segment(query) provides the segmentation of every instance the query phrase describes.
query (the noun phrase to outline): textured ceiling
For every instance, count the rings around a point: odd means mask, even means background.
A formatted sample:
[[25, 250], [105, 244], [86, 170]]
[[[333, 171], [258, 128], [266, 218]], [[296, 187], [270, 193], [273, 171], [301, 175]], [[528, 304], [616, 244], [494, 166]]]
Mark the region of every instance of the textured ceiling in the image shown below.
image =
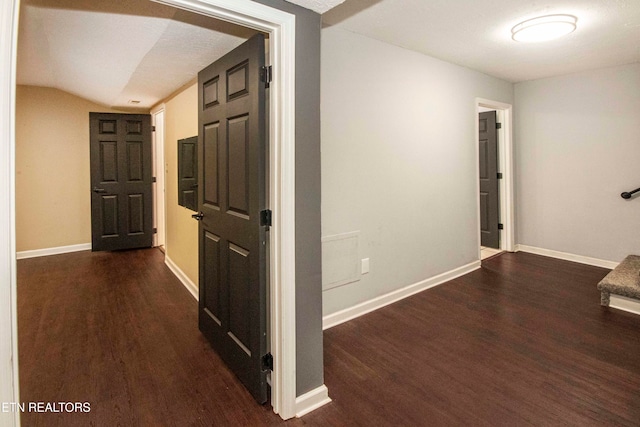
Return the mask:
[[288, 2], [299, 5], [305, 8], [310, 9], [316, 12], [321, 14], [326, 12], [336, 6], [344, 2], [346, 0], [287, 0]]
[[[88, 0], [32, 0], [23, 2], [19, 32], [18, 61], [18, 84], [53, 87], [110, 107], [149, 108], [195, 78], [200, 70], [246, 40], [255, 31], [143, 0], [99, 2]], [[139, 104], [129, 104], [129, 100], [139, 100]]]
[[[640, 62], [640, 0], [346, 0], [290, 0], [295, 3], [320, 12], [337, 5], [322, 16], [325, 25], [336, 25], [344, 29], [471, 68], [513, 82], [564, 74], [589, 69]], [[18, 83], [57, 88], [111, 107], [132, 107], [128, 100], [140, 100], [139, 108], [149, 108], [195, 78], [197, 72], [250, 37], [254, 31], [145, 0], [23, 0], [19, 33], [18, 68]], [[510, 40], [510, 28], [519, 22], [532, 17], [552, 13], [568, 13], [578, 16], [578, 29], [565, 38], [541, 44], [521, 44]]]
[[[529, 80], [597, 68], [640, 62], [640, 0], [349, 0], [323, 15], [324, 26], [334, 25], [350, 31], [464, 66], [513, 82]], [[555, 13], [571, 14], [578, 17], [578, 29], [570, 35], [550, 42], [530, 44], [517, 43], [512, 40], [510, 29], [519, 22], [533, 17]]]

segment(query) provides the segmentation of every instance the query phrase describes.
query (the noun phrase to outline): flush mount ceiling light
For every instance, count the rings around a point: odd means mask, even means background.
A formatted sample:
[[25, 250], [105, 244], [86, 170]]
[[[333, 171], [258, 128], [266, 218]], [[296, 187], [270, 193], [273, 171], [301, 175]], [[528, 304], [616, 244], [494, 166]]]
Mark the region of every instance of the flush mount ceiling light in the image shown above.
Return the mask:
[[543, 16], [527, 20], [520, 23], [513, 27], [511, 31], [513, 40], [521, 42], [538, 42], [550, 40], [558, 38], [573, 32], [576, 28], [577, 18], [572, 15], [559, 14], [557, 15], [551, 15]]

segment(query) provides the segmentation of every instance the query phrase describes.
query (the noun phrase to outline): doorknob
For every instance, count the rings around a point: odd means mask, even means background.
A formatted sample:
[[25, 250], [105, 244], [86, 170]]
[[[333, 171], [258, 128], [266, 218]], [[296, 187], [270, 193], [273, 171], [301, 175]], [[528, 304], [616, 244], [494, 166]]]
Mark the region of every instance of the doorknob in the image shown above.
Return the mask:
[[106, 193], [107, 191], [105, 189], [101, 188], [94, 187], [93, 190], [93, 192], [98, 193]]
[[199, 212], [199, 213], [191, 215], [192, 217], [193, 218], [199, 221], [203, 219], [204, 215], [202, 212]]

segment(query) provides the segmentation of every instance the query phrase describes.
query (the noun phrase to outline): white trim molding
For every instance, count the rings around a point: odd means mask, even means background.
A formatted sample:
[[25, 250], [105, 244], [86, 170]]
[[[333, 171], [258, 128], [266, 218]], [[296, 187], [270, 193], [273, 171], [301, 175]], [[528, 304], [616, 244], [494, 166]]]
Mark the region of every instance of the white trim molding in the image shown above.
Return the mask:
[[92, 249], [92, 243], [82, 243], [84, 244], [79, 244], [64, 246], [31, 250], [17, 252], [17, 260], [23, 259], [46, 256], [69, 253], [83, 251]]
[[[165, 165], [165, 103], [160, 103], [150, 110], [154, 132], [152, 134], [152, 157], [153, 175], [155, 178], [153, 185], [153, 221], [156, 232], [153, 236], [153, 247], [164, 246], [166, 238], [166, 201], [165, 194], [166, 188]], [[161, 122], [160, 126], [157, 121]]]
[[519, 244], [516, 248], [516, 252], [519, 251], [565, 260], [609, 269], [614, 269], [620, 262], [616, 262], [594, 258], [563, 252]]
[[610, 294], [610, 302], [609, 307], [610, 307], [625, 311], [633, 314], [640, 315], [640, 301], [635, 299], [628, 298], [620, 295]]
[[270, 233], [270, 348], [273, 358], [271, 406], [284, 420], [296, 416], [296, 359], [295, 248], [295, 45], [296, 16], [292, 14], [249, 0], [153, 0], [161, 3], [261, 31], [269, 34], [269, 45], [268, 62], [273, 68], [273, 80], [270, 86], [269, 127], [269, 202], [273, 215], [273, 224]]
[[[19, 11], [19, 0], [5, 0], [0, 3], [0, 68], [0, 402], [20, 402], [19, 393], [17, 310], [16, 242], [15, 215], [15, 122], [16, 66]], [[20, 426], [20, 413], [16, 412], [0, 412], [0, 426]]]
[[326, 386], [322, 385], [300, 396], [296, 400], [296, 417], [301, 417], [314, 410], [331, 402], [331, 400], [328, 395], [328, 390]]
[[178, 266], [168, 255], [165, 255], [165, 263], [172, 272], [184, 286], [197, 301], [199, 300], [199, 288]]
[[325, 330], [356, 318], [373, 311], [418, 293], [474, 271], [480, 268], [481, 263], [479, 260], [430, 278], [393, 291], [356, 305], [352, 307], [327, 315], [323, 317], [323, 329]]

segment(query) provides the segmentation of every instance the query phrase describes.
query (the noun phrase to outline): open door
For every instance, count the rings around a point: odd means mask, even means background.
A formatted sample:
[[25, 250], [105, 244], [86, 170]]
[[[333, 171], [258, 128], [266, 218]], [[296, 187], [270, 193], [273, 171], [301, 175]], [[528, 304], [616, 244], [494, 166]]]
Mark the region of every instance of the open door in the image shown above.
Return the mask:
[[91, 218], [92, 228], [92, 251], [116, 250], [151, 247], [153, 240], [152, 161], [151, 130], [151, 115], [139, 114], [90, 113]]
[[202, 71], [198, 74], [199, 105], [198, 164], [198, 197], [199, 213], [193, 216], [199, 221], [199, 327], [226, 364], [232, 369], [258, 402], [263, 403], [267, 400], [266, 368], [262, 363], [267, 351], [267, 225], [261, 218], [266, 219], [266, 174], [265, 83], [261, 82], [265, 58], [265, 36], [258, 34]]
[[495, 110], [479, 113], [479, 155], [480, 187], [480, 215], [481, 237], [481, 246], [498, 249], [500, 248], [499, 224], [499, 196], [498, 173], [497, 124], [496, 115]]

